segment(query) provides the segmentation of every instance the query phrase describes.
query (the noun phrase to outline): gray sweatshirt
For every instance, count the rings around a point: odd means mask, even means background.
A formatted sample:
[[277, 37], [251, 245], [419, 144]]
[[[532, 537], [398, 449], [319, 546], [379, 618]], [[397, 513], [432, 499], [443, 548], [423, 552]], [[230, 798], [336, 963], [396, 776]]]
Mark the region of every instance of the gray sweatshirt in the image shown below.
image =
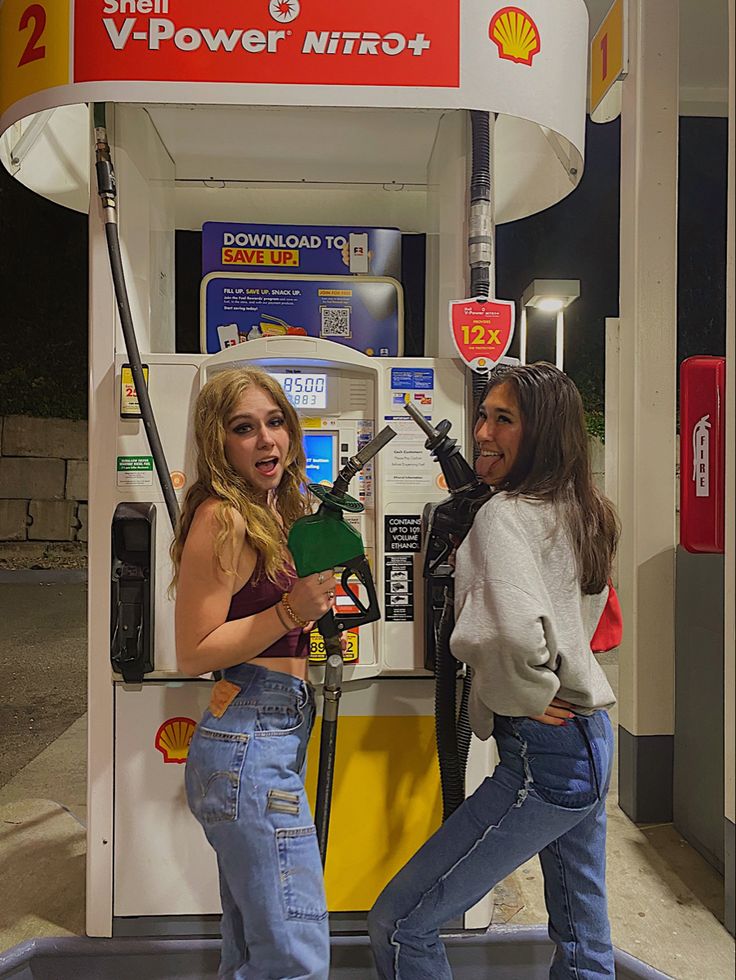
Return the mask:
[[468, 715], [474, 734], [486, 740], [493, 732], [493, 715], [525, 716], [542, 714], [555, 696], [582, 707], [582, 713], [612, 706], [616, 700], [605, 675], [589, 646], [607, 599], [608, 588], [596, 596], [582, 595], [570, 538], [559, 522], [554, 504], [498, 493], [479, 509], [470, 532], [457, 551], [455, 579], [455, 627], [450, 641], [453, 655], [474, 668], [474, 676]]

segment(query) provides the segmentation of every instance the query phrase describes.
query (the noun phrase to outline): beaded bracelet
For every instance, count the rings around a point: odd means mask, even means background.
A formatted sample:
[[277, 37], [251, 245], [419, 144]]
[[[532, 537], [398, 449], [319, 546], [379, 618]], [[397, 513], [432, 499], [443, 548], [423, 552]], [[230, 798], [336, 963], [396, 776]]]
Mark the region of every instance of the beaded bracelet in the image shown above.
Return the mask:
[[287, 618], [286, 612], [279, 601], [274, 607], [276, 611], [278, 619], [285, 630], [290, 631], [294, 628]]
[[289, 602], [289, 593], [284, 592], [281, 599], [281, 604], [289, 617], [295, 625], [303, 629], [309, 624], [310, 620], [304, 620], [297, 616], [293, 610]]

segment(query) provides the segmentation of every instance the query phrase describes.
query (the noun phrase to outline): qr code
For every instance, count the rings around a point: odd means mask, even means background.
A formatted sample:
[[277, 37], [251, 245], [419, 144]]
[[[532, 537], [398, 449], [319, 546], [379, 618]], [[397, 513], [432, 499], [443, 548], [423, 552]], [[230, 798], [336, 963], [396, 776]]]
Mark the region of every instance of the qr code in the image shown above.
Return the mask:
[[351, 337], [351, 330], [350, 321], [351, 307], [344, 308], [327, 306], [321, 307], [321, 337]]

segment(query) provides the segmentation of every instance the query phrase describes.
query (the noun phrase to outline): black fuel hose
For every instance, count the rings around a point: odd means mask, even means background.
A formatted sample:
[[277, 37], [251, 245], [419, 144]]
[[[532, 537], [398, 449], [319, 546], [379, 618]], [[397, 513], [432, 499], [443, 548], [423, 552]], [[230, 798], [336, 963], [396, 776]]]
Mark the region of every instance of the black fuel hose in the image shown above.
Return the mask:
[[472, 735], [472, 731], [469, 721], [468, 709], [470, 693], [472, 688], [473, 670], [467, 664], [463, 680], [460, 706], [458, 711], [457, 734], [458, 757], [461, 776], [464, 785]]
[[443, 823], [465, 799], [465, 787], [458, 756], [457, 707], [457, 683], [458, 661], [451, 655], [449, 642], [454, 622], [451, 595], [446, 591], [444, 605], [437, 632], [435, 655], [435, 728], [442, 798]]
[[487, 298], [490, 293], [491, 270], [493, 253], [493, 229], [491, 167], [491, 125], [489, 112], [474, 110], [470, 112], [471, 122], [472, 156], [470, 190], [470, 229], [468, 241], [471, 280], [470, 285], [470, 295], [475, 298]]
[[[459, 666], [450, 649], [450, 639], [454, 623], [453, 598], [448, 590], [436, 638], [435, 659], [435, 724], [442, 793], [444, 821], [465, 799], [465, 780], [471, 739], [468, 706], [472, 685], [472, 671], [468, 667], [464, 676], [459, 707], [457, 703], [457, 681]], [[474, 298], [486, 298], [490, 295], [493, 253], [493, 192], [491, 172], [491, 117], [486, 111], [471, 111], [472, 162], [470, 184], [470, 207], [468, 248], [470, 271], [470, 295]]]
[[135, 332], [122, 262], [117, 220], [117, 188], [106, 131], [104, 104], [96, 103], [94, 107], [94, 120], [97, 162], [96, 166], [98, 193], [102, 201], [104, 211], [105, 231], [115, 294], [128, 359], [144, 426], [172, 528], [177, 529], [180, 511], [158, 430], [145, 379]]
[[[342, 652], [332, 654], [326, 641], [327, 657], [323, 690], [323, 711], [320, 738], [320, 752], [315, 804], [315, 824], [322, 865], [325, 866], [326, 859], [331, 808], [331, 801], [335, 767], [339, 704], [341, 694], [343, 662]], [[337, 640], [338, 646], [340, 641], [338, 636]]]

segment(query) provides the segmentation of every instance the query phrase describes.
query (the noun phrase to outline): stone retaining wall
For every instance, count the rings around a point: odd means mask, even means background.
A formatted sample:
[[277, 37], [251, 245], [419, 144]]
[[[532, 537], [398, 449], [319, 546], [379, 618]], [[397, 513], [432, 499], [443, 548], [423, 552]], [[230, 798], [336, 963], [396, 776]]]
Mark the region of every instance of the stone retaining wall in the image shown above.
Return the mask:
[[7, 416], [0, 419], [0, 542], [87, 542], [87, 421], [36, 418], [21, 416]]

